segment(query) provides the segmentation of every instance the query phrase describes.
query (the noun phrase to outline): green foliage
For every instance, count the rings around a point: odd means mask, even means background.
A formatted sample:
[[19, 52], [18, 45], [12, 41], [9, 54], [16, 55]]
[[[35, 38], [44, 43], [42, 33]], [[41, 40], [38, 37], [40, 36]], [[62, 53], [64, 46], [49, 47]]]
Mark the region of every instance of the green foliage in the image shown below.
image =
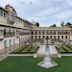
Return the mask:
[[72, 45], [64, 44], [60, 47], [57, 46], [56, 49], [61, 53], [72, 53]]
[[39, 27], [39, 23], [37, 21], [36, 26]]
[[70, 27], [72, 24], [69, 22], [67, 22], [65, 26], [66, 26]]
[[34, 47], [36, 46], [30, 45], [32, 46], [28, 45], [24, 45], [26, 46], [23, 46], [19, 48], [12, 52], [13, 53], [18, 54], [22, 53], [21, 54], [25, 53], [23, 54], [28, 53], [36, 53], [38, 49], [38, 46]]
[[49, 27], [56, 27], [56, 24], [54, 24]]

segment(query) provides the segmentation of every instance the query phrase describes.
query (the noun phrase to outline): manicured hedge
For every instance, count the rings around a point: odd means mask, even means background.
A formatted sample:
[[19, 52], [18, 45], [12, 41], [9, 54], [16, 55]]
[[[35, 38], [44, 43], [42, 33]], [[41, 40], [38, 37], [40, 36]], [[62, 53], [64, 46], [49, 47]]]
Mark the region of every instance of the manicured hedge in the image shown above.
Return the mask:
[[31, 46], [29, 45], [25, 45], [27, 46], [23, 46], [19, 48], [12, 52], [12, 53], [17, 54], [22, 54], [25, 53], [23, 54], [27, 53], [25, 54], [30, 53], [36, 53], [39, 47], [37, 45], [36, 47], [32, 45]]
[[57, 52], [64, 53], [72, 53], [72, 45], [65, 44], [60, 47], [55, 46], [57, 47], [55, 48], [59, 51]]
[[19, 48], [18, 48], [12, 52], [19, 52], [23, 50], [24, 50], [24, 48], [28, 47], [28, 45], [24, 45], [26, 46], [23, 46]]

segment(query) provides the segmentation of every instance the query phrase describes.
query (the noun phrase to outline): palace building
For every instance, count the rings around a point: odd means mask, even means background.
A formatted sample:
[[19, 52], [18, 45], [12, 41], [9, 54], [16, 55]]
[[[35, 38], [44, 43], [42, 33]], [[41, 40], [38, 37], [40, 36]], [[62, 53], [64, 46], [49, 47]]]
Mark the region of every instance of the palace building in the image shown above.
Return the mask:
[[71, 29], [68, 27], [37, 27], [30, 22], [19, 17], [18, 17], [15, 9], [9, 5], [6, 5], [5, 8], [0, 7], [0, 50], [7, 48], [11, 48], [13, 46], [18, 45], [22, 45], [26, 43], [30, 43], [32, 39], [33, 40], [38, 39], [43, 39], [47, 37], [51, 39], [57, 39], [61, 40], [65, 42], [69, 42], [70, 41]]
[[0, 7], [0, 49], [2, 49], [13, 46], [19, 44], [21, 44], [29, 42], [29, 41], [31, 37], [31, 33], [30, 28], [32, 24], [26, 20], [21, 19], [23, 18], [18, 17], [16, 12], [14, 8], [9, 5], [6, 5], [5, 8]]
[[49, 39], [56, 40], [60, 40], [68, 43], [70, 39], [70, 28], [66, 27], [37, 27], [32, 29], [30, 30], [32, 30], [31, 35], [32, 35], [32, 39], [43, 39], [48, 37]]

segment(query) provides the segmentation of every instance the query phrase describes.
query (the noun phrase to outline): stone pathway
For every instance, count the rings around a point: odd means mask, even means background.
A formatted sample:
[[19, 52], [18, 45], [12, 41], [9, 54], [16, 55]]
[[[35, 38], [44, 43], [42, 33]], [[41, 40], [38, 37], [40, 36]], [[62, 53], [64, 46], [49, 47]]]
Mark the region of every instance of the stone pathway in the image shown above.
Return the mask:
[[[40, 45], [40, 47], [38, 51], [37, 50], [37, 54], [41, 54], [39, 55], [43, 54], [42, 55], [46, 53], [45, 50], [45, 45]], [[49, 46], [50, 54], [58, 54], [58, 52], [54, 46], [55, 45], [51, 45]]]
[[33, 56], [35, 54], [10, 54], [7, 56]]
[[37, 54], [43, 54], [41, 55], [45, 54], [45, 46], [44, 45], [40, 45], [39, 50], [38, 48]]
[[58, 52], [54, 45], [50, 45], [49, 48], [50, 48], [50, 52], [51, 56], [53, 54], [58, 54]]
[[72, 54], [67, 54], [69, 53], [65, 54], [61, 54], [61, 56], [72, 56]]

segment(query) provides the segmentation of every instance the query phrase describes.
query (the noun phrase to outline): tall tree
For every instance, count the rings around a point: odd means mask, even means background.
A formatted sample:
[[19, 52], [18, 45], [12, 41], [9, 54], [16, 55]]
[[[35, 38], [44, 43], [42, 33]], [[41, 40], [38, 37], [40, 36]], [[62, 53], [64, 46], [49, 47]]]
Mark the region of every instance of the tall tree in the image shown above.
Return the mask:
[[49, 27], [56, 27], [56, 24], [54, 24]]
[[69, 22], [67, 22], [65, 26], [66, 26], [70, 27], [72, 24]]
[[39, 23], [37, 22], [36, 21], [36, 26], [39, 27]]

